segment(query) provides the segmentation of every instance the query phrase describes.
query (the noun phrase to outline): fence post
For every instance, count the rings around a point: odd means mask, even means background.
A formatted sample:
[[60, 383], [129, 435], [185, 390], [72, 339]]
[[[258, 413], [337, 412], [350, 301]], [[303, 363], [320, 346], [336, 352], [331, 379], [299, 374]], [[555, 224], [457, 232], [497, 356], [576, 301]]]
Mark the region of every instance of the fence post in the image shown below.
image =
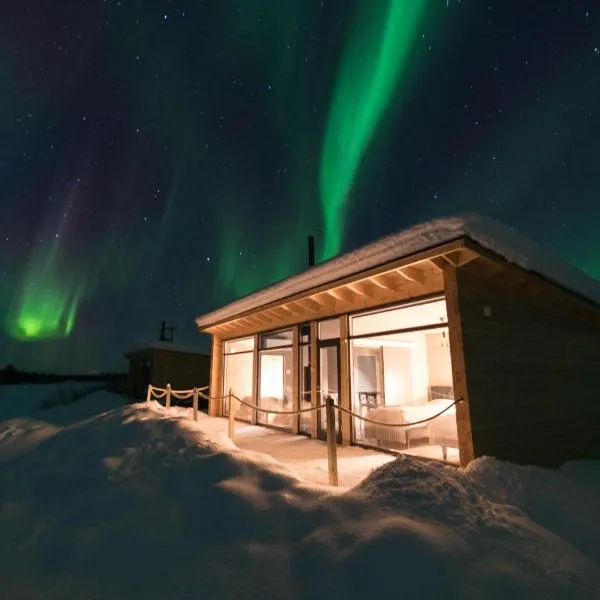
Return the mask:
[[171, 406], [171, 388], [170, 384], [167, 384], [166, 389], [166, 407], [168, 410]]
[[337, 437], [335, 423], [335, 410], [334, 401], [332, 397], [328, 395], [326, 399], [326, 412], [327, 434], [328, 472], [329, 470], [329, 484], [333, 486], [338, 486], [337, 450]]
[[193, 417], [194, 421], [198, 421], [198, 402], [199, 398], [198, 395], [198, 391], [196, 387], [194, 387], [193, 390]]
[[147, 389], [146, 402], [148, 402], [151, 400], [152, 394], [152, 386], [149, 384]]
[[229, 427], [228, 434], [229, 432], [229, 437], [233, 442], [235, 437], [235, 407], [233, 401], [232, 389], [230, 389], [228, 394], [229, 422]]

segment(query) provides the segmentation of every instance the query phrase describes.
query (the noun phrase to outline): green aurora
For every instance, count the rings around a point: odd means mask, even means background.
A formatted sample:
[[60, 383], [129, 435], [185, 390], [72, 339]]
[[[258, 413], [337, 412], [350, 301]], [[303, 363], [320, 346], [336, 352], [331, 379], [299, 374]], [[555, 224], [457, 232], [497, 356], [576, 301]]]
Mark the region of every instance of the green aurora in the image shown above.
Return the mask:
[[79, 281], [61, 276], [58, 266], [59, 241], [55, 240], [49, 252], [43, 254], [40, 248], [33, 256], [22, 278], [20, 291], [15, 296], [7, 314], [6, 323], [6, 331], [15, 339], [22, 341], [31, 341], [66, 338], [70, 335], [74, 327], [78, 309], [85, 287], [83, 279]]
[[320, 174], [320, 190], [324, 235], [321, 259], [328, 259], [338, 254], [342, 246], [344, 233], [344, 212], [354, 180], [362, 158], [388, 105], [392, 99], [408, 59], [426, 7], [426, 0], [389, 0], [378, 4], [379, 11], [370, 2], [365, 2], [344, 55], [332, 101], [324, 138]]

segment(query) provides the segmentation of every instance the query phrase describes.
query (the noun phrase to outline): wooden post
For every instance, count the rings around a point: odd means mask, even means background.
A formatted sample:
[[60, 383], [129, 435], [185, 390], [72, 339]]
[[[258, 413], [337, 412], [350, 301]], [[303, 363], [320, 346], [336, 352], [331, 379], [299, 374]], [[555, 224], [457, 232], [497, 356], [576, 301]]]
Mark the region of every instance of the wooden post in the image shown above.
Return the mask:
[[171, 405], [171, 388], [170, 384], [167, 384], [166, 389], [166, 408], [169, 409], [170, 409]]
[[[318, 358], [318, 329], [316, 321], [311, 321], [310, 327], [310, 361], [311, 405], [314, 407], [321, 403], [320, 393], [319, 395], [320, 385], [317, 378], [318, 374], [317, 364]], [[312, 410], [310, 414], [311, 421], [310, 430], [310, 436], [313, 438], [317, 438], [317, 410]]]
[[462, 398], [462, 402], [456, 403], [456, 417], [460, 462], [460, 466], [464, 467], [475, 458], [471, 424], [468, 389], [463, 345], [462, 324], [460, 309], [460, 300], [458, 284], [458, 273], [455, 267], [449, 264], [444, 266], [444, 286], [448, 320], [448, 328], [454, 392], [456, 398]]
[[198, 403], [199, 399], [197, 387], [193, 387], [193, 417], [194, 421], [198, 421]]
[[[351, 393], [350, 382], [351, 378], [350, 355], [349, 328], [349, 316], [346, 314], [340, 316], [340, 373], [341, 384], [339, 405], [348, 410], [352, 410]], [[354, 425], [354, 421], [350, 414], [343, 412], [339, 415], [341, 430], [342, 444], [349, 445], [354, 435], [352, 430]]]
[[146, 402], [148, 402], [151, 400], [152, 394], [152, 386], [150, 385], [148, 385], [146, 398]]
[[[300, 407], [299, 394], [299, 371], [300, 367], [299, 358], [299, 337], [298, 326], [294, 326], [293, 330], [292, 349], [292, 406], [293, 410], [298, 410]], [[292, 415], [291, 433], [295, 435], [299, 433], [300, 414]]]
[[[259, 341], [259, 334], [255, 334], [253, 337], [254, 341], [253, 350], [252, 389], [252, 402], [255, 406], [259, 405]], [[251, 409], [250, 421], [254, 426], [259, 420], [259, 412], [255, 409]]]
[[228, 395], [228, 400], [229, 416], [228, 414], [229, 428], [228, 432], [230, 440], [234, 441], [235, 437], [235, 412], [236, 408], [233, 402], [233, 396], [230, 388]]
[[218, 337], [213, 335], [212, 339], [211, 356], [211, 367], [209, 401], [209, 415], [214, 417], [218, 416], [222, 416], [222, 402], [221, 398], [223, 394], [223, 372], [224, 362], [223, 341]]
[[335, 423], [335, 412], [334, 401], [331, 396], [327, 396], [326, 401], [327, 436], [328, 465], [329, 479], [329, 484], [333, 486], [338, 486], [337, 450], [337, 439]]

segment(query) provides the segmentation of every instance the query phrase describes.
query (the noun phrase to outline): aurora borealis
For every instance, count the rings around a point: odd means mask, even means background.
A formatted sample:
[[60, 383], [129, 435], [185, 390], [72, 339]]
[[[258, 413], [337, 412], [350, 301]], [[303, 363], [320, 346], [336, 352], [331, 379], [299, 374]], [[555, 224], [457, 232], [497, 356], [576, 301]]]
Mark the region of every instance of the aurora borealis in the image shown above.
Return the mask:
[[4, 0], [0, 10], [0, 362], [25, 369], [76, 371], [123, 369], [123, 351], [155, 339], [161, 319], [177, 326], [176, 341], [199, 344], [192, 317], [305, 268], [307, 234], [316, 235], [318, 257], [322, 260], [424, 219], [470, 210], [504, 220], [600, 279], [600, 167], [600, 10], [592, 1], [444, 0], [285, 0], [157, 1], [91, 0], [79, 3]]
[[340, 253], [344, 238], [344, 222], [345, 208], [360, 161], [393, 94], [402, 71], [402, 65], [408, 58], [422, 15], [426, 12], [427, 2], [407, 2], [403, 0], [391, 0], [377, 4], [365, 3], [361, 6], [361, 13], [356, 19], [352, 36], [344, 53], [326, 127], [320, 174], [321, 201], [323, 206], [323, 218], [324, 238], [321, 256], [324, 260]]

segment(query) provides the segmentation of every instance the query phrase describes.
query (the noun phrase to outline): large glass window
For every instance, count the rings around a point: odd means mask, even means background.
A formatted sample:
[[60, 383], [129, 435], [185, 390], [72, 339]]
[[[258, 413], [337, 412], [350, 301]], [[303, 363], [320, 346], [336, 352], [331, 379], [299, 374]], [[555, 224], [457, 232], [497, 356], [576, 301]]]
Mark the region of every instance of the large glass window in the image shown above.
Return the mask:
[[[448, 332], [446, 324], [417, 331], [385, 333], [386, 329], [398, 329], [399, 324], [408, 328], [419, 327], [431, 320], [432, 316], [445, 317], [445, 307], [436, 302], [386, 311], [391, 317], [377, 324], [380, 313], [355, 317], [355, 334], [364, 335], [365, 330], [383, 327], [383, 332], [374, 332], [366, 337], [354, 338], [351, 342], [352, 402], [354, 412], [378, 422], [399, 424], [403, 427], [392, 427], [355, 419], [354, 430], [356, 441], [371, 445], [455, 463], [459, 463], [457, 428]], [[404, 309], [409, 313], [406, 318], [401, 314]]]
[[289, 346], [292, 344], [293, 334], [293, 330], [289, 329], [281, 331], [268, 333], [260, 335], [260, 349], [267, 349], [285, 346]]
[[294, 417], [290, 415], [276, 414], [283, 411], [290, 411], [294, 410], [293, 393], [293, 353], [292, 349], [293, 331], [289, 330], [263, 334], [260, 339], [259, 368], [259, 407], [272, 411], [268, 413], [258, 411], [257, 422], [285, 429], [291, 429]]
[[447, 323], [447, 316], [446, 303], [444, 299], [430, 301], [358, 315], [351, 318], [351, 336], [359, 336], [388, 331], [395, 331], [430, 326], [437, 326]]
[[[230, 389], [235, 396], [248, 402], [252, 403], [253, 361], [253, 352], [246, 352], [244, 353], [225, 355], [224, 360], [224, 395], [227, 396]], [[238, 418], [249, 421], [251, 418], [251, 412], [243, 403], [239, 408], [237, 414]], [[226, 397], [223, 402], [223, 414], [228, 416], [229, 412], [228, 400]]]
[[234, 340], [229, 340], [225, 342], [224, 346], [224, 350], [225, 354], [230, 354], [251, 351], [254, 349], [254, 337], [250, 337], [246, 338], [242, 338]]
[[335, 339], [340, 337], [340, 322], [339, 318], [334, 318], [319, 322], [318, 327], [318, 336], [320, 340], [324, 340]]

